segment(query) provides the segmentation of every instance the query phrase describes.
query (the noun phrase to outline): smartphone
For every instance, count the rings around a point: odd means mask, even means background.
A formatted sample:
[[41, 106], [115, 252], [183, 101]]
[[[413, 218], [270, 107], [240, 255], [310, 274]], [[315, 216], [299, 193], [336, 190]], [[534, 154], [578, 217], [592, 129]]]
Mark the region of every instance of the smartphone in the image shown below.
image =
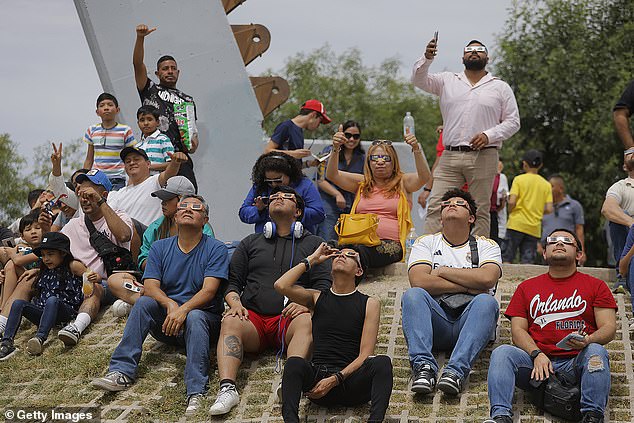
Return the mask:
[[15, 248], [16, 244], [15, 243], [14, 238], [7, 238], [2, 240], [2, 245], [6, 247], [13, 248]]
[[434, 34], [434, 37], [433, 38], [436, 43], [437, 43], [438, 39], [438, 30], [436, 30]]

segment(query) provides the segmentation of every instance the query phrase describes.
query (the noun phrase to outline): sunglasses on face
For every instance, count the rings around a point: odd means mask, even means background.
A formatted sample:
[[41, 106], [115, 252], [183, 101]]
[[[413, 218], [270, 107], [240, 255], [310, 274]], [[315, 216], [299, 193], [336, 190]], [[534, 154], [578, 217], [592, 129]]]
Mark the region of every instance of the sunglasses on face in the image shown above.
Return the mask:
[[281, 177], [277, 178], [271, 179], [265, 179], [264, 182], [270, 185], [277, 184], [283, 184], [283, 178]]
[[192, 203], [182, 202], [178, 204], [178, 209], [181, 210], [185, 210], [189, 208], [190, 209], [195, 211], [204, 212], [204, 207], [202, 204], [198, 203]]
[[554, 245], [560, 242], [566, 245], [576, 246], [575, 242], [572, 238], [563, 236], [558, 236], [556, 237], [547, 237], [546, 240], [546, 245]]
[[486, 52], [486, 47], [482, 46], [466, 46], [464, 50], [465, 53], [476, 52]]
[[375, 162], [382, 160], [386, 162], [390, 162], [392, 161], [391, 156], [387, 155], [376, 154], [374, 155], [370, 155], [369, 160]]
[[350, 139], [352, 138], [354, 140], [359, 140], [360, 138], [360, 134], [356, 134], [345, 132], [344, 135], [346, 139]]
[[390, 146], [392, 145], [392, 141], [388, 140], [376, 140], [372, 142], [373, 147], [375, 145], [386, 145]]
[[271, 202], [278, 199], [286, 200], [290, 200], [296, 203], [296, 198], [294, 194], [292, 193], [285, 193], [279, 192], [275, 194], [269, 196], [269, 202]]
[[443, 201], [439, 204], [441, 204], [441, 209], [443, 209], [449, 206], [453, 205], [457, 206], [464, 207], [468, 210], [470, 210], [469, 206], [467, 201], [463, 199], [453, 200], [455, 201], [447, 200]]

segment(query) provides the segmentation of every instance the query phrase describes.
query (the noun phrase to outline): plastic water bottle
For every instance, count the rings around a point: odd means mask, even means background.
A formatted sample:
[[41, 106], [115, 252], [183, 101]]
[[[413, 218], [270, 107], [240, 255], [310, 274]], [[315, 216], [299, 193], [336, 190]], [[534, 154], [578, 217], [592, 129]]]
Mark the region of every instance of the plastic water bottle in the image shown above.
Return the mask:
[[412, 227], [406, 239], [405, 246], [406, 244], [406, 259], [408, 260], [411, 253], [412, 248], [418, 236], [416, 232], [414, 227]]
[[408, 131], [409, 129], [409, 134], [415, 135], [415, 124], [414, 119], [410, 112], [406, 112], [406, 114], [403, 120], [403, 130], [404, 136], [408, 135]]

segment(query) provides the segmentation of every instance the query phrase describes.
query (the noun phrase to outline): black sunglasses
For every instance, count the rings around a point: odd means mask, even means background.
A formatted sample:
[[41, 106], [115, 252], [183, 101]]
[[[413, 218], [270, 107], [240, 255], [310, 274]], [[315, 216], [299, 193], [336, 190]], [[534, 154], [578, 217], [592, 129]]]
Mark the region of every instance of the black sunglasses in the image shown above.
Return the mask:
[[350, 139], [351, 138], [355, 140], [359, 140], [360, 138], [360, 134], [354, 134], [346, 132], [345, 131], [344, 135], [346, 139]]

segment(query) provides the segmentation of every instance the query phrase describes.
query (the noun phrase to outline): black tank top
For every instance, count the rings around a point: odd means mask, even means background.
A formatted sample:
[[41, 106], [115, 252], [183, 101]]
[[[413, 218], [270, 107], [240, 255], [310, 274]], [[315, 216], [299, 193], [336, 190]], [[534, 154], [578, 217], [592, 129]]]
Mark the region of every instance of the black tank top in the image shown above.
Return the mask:
[[337, 295], [330, 290], [321, 293], [316, 303], [312, 320], [312, 329], [314, 350], [313, 357], [313, 363], [317, 365], [324, 365], [332, 372], [340, 371], [358, 357], [360, 350], [360, 345], [366, 312], [366, 304], [369, 297], [357, 291], [344, 295]]

